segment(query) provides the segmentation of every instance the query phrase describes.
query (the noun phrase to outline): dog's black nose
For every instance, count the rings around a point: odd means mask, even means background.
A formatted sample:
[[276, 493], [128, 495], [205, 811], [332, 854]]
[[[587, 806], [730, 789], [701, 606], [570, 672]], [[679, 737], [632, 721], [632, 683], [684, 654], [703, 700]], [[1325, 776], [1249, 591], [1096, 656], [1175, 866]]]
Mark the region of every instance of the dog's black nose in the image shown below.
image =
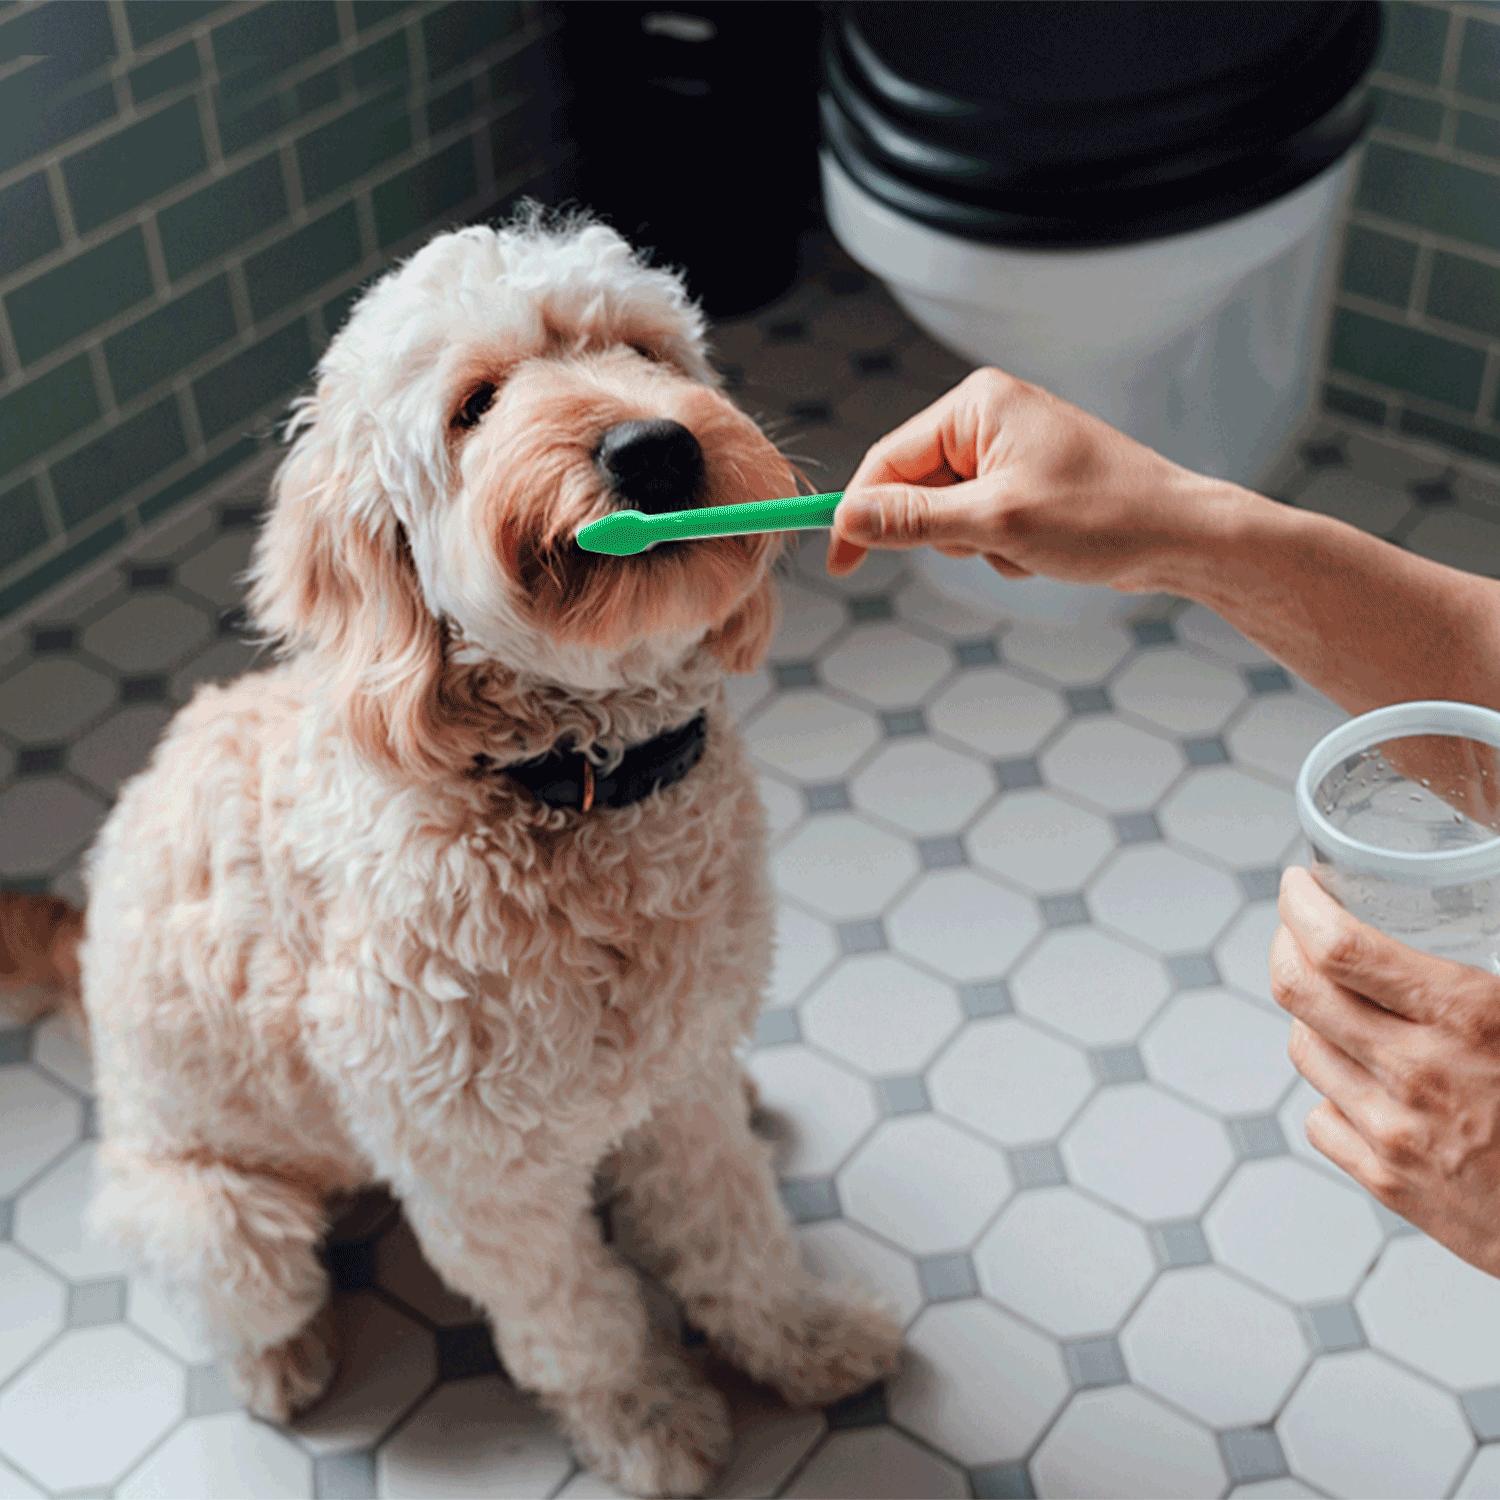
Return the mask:
[[696, 504], [704, 475], [703, 453], [696, 438], [688, 428], [672, 420], [628, 421], [607, 429], [594, 455], [616, 496], [643, 512], [656, 513], [686, 508]]

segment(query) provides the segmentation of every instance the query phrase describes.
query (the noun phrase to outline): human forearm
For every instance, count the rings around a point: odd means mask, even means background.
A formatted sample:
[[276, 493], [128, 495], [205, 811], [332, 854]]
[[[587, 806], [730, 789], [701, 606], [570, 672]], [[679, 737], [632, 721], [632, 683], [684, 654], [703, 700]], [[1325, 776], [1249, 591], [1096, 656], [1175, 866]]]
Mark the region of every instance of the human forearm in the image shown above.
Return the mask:
[[1414, 698], [1451, 698], [1500, 707], [1500, 584], [1419, 558], [1343, 523], [1288, 507], [1233, 487], [1205, 480], [1200, 524], [1188, 518], [1180, 544], [1166, 552], [1160, 586], [1202, 602], [1308, 682], [1352, 712]]
[[830, 566], [838, 573], [857, 565], [866, 548], [934, 545], [956, 555], [976, 552], [1007, 577], [1038, 575], [1138, 592], [1166, 591], [1194, 598], [1227, 619], [1276, 658], [1351, 711], [1419, 697], [1449, 697], [1500, 707], [1500, 585], [1411, 556], [1342, 523], [1281, 505], [1233, 485], [1192, 473], [1056, 397], [995, 370], [980, 370], [876, 444], [857, 470], [835, 520]]

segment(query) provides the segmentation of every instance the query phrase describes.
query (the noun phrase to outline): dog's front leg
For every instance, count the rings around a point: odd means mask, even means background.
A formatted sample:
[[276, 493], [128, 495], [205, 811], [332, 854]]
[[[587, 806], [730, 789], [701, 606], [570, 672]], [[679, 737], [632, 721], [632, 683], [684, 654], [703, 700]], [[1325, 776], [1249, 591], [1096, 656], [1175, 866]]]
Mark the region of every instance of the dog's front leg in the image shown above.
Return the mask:
[[723, 1399], [699, 1377], [677, 1349], [652, 1336], [637, 1276], [604, 1245], [591, 1206], [590, 1173], [512, 1169], [495, 1179], [434, 1196], [429, 1182], [405, 1198], [406, 1212], [431, 1264], [451, 1285], [487, 1310], [505, 1366], [518, 1383], [535, 1391], [560, 1419], [586, 1465], [626, 1489], [648, 1495], [693, 1495], [703, 1491], [728, 1454], [729, 1426]]
[[741, 1087], [727, 1084], [667, 1101], [627, 1141], [618, 1158], [614, 1215], [623, 1244], [675, 1290], [688, 1316], [733, 1363], [800, 1405], [822, 1405], [863, 1389], [895, 1369], [901, 1340], [899, 1327], [876, 1301], [857, 1290], [825, 1282], [805, 1269], [777, 1194], [768, 1148], [752, 1134]]

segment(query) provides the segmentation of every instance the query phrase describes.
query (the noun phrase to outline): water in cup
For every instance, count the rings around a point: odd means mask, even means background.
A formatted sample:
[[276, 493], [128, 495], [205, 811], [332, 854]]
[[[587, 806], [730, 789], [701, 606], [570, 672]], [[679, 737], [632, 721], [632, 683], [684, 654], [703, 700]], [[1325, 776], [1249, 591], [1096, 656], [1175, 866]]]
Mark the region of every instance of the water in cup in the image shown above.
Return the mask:
[[[1365, 922], [1422, 951], [1500, 972], [1500, 871], [1476, 868], [1472, 853], [1500, 839], [1500, 755], [1494, 746], [1462, 734], [1409, 734], [1385, 738], [1342, 755], [1309, 786], [1317, 817], [1308, 829], [1318, 879], [1345, 908]], [[1351, 853], [1351, 843], [1374, 856], [1364, 860]]]

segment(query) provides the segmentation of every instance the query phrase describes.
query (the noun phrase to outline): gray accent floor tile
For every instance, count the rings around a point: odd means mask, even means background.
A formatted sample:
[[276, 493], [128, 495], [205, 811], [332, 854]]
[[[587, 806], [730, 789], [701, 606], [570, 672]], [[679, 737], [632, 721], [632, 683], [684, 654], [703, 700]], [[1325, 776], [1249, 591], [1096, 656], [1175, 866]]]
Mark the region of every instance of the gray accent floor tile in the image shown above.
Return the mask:
[[1319, 1353], [1332, 1353], [1364, 1348], [1367, 1341], [1358, 1313], [1352, 1303], [1334, 1302], [1303, 1308], [1303, 1318], [1313, 1345]]
[[117, 1322], [123, 1318], [126, 1304], [127, 1284], [122, 1278], [71, 1285], [68, 1290], [67, 1323], [68, 1327], [85, 1327]]
[[1024, 1462], [1015, 1461], [973, 1468], [969, 1472], [969, 1481], [975, 1500], [1035, 1500], [1036, 1491]]
[[240, 1402], [232, 1389], [226, 1372], [216, 1363], [207, 1363], [189, 1367], [186, 1373], [185, 1412], [189, 1417], [208, 1416], [240, 1409]]
[[98, 1139], [98, 1109], [96, 1099], [91, 1097], [82, 1102], [79, 1130], [80, 1138], [84, 1140], [93, 1140]]
[[1008, 986], [1001, 980], [993, 980], [967, 983], [960, 986], [958, 991], [960, 1002], [966, 1016], [975, 1019], [1012, 1014], [1014, 1009]]
[[67, 757], [67, 747], [61, 744], [26, 747], [17, 752], [15, 763], [15, 775], [19, 778], [55, 774], [65, 769]]
[[756, 1047], [772, 1046], [801, 1041], [800, 1023], [795, 1008], [764, 1010], [758, 1018], [753, 1040]]
[[857, 623], [877, 622], [890, 620], [895, 614], [893, 603], [887, 598], [879, 595], [850, 599], [848, 608], [851, 619]]
[[1044, 922], [1052, 928], [1085, 925], [1091, 920], [1086, 898], [1080, 893], [1065, 893], [1039, 897], [1039, 905]]
[[967, 863], [963, 844], [956, 836], [922, 837], [917, 842], [918, 855], [924, 870], [930, 870], [959, 867]]
[[14, 1214], [13, 1202], [9, 1199], [0, 1199], [0, 1242], [8, 1240], [11, 1234]]
[[1113, 706], [1108, 693], [1105, 688], [1098, 686], [1074, 687], [1064, 689], [1064, 697], [1069, 713], [1075, 716], [1091, 715], [1110, 712]]
[[1282, 872], [1279, 867], [1268, 867], [1260, 869], [1239, 871], [1236, 878], [1247, 899], [1253, 901], [1272, 899], [1278, 896]]
[[1040, 1188], [1061, 1185], [1067, 1181], [1066, 1167], [1058, 1147], [1050, 1142], [1008, 1149], [1006, 1155], [1017, 1189]]
[[77, 631], [71, 626], [43, 626], [34, 630], [31, 635], [31, 642], [33, 654], [39, 655], [70, 652], [75, 649], [77, 642]]
[[482, 1322], [455, 1327], [441, 1328], [435, 1332], [438, 1376], [440, 1381], [463, 1379], [478, 1375], [497, 1373], [500, 1368], [489, 1327]]
[[1252, 667], [1245, 670], [1244, 677], [1250, 692], [1255, 695], [1264, 695], [1288, 692], [1292, 690], [1293, 684], [1290, 675], [1280, 666], [1270, 665]]
[[1165, 1266], [1177, 1268], [1211, 1263], [1212, 1254], [1204, 1233], [1197, 1222], [1189, 1219], [1159, 1223], [1150, 1227], [1150, 1236], [1158, 1257]]
[[804, 801], [808, 811], [812, 813], [849, 811], [852, 806], [850, 795], [846, 785], [835, 782], [808, 786], [804, 790]]
[[1457, 497], [1453, 485], [1453, 477], [1451, 473], [1415, 481], [1408, 486], [1408, 491], [1418, 505], [1431, 507], [1442, 506], [1454, 503]]
[[348, 1291], [362, 1290], [377, 1284], [376, 1249], [373, 1239], [349, 1241], [328, 1246], [324, 1252], [333, 1283], [339, 1290]]
[[1472, 1427], [1481, 1443], [1500, 1439], [1500, 1385], [1487, 1388], [1464, 1393], [1461, 1398], [1463, 1407]]
[[1114, 1085], [1141, 1082], [1148, 1076], [1142, 1056], [1136, 1047], [1129, 1044], [1090, 1050], [1089, 1059], [1095, 1075], [1103, 1085]]
[[965, 1252], [922, 1257], [917, 1262], [917, 1273], [922, 1290], [928, 1301], [946, 1301], [967, 1298], [978, 1294], [979, 1286], [973, 1263]]
[[1227, 1120], [1226, 1127], [1236, 1154], [1242, 1160], [1257, 1160], [1287, 1154], [1289, 1147], [1276, 1115], [1261, 1116], [1244, 1116]]
[[1035, 759], [1022, 757], [995, 762], [995, 775], [1001, 790], [1022, 790], [1043, 786], [1043, 778], [1039, 764]]
[[839, 1217], [841, 1209], [835, 1182], [832, 1178], [784, 1179], [778, 1186], [783, 1204], [793, 1221], [800, 1224], [812, 1223]]
[[1189, 764], [1195, 767], [1204, 767], [1228, 763], [1230, 758], [1228, 750], [1221, 738], [1209, 736], [1186, 739], [1182, 743], [1182, 747]]
[[875, 1081], [875, 1090], [882, 1112], [888, 1116], [925, 1112], [931, 1108], [930, 1100], [924, 1080], [919, 1074], [880, 1078]]
[[1148, 619], [1134, 622], [1128, 627], [1137, 645], [1141, 647], [1148, 647], [1172, 644], [1177, 641], [1177, 634], [1171, 621], [1162, 619]]
[[1226, 1469], [1232, 1481], [1240, 1484], [1285, 1477], [1290, 1473], [1287, 1461], [1275, 1432], [1270, 1428], [1240, 1428], [1219, 1433], [1219, 1442]]
[[374, 1500], [377, 1495], [376, 1456], [373, 1450], [320, 1455], [313, 1460], [313, 1491], [315, 1500]]
[[792, 689], [816, 686], [818, 678], [815, 666], [808, 662], [776, 664], [773, 668], [773, 677], [779, 689]]
[[900, 737], [923, 734], [927, 727], [924, 714], [918, 709], [886, 710], [880, 713], [879, 718], [884, 734], [889, 737]]
[[1316, 469], [1341, 467], [1345, 465], [1346, 459], [1344, 448], [1339, 442], [1329, 439], [1319, 439], [1305, 443], [1300, 450], [1301, 461], [1308, 467]]
[[1121, 844], [1131, 844], [1160, 841], [1164, 835], [1154, 815], [1149, 812], [1136, 812], [1116, 815], [1113, 820], [1116, 837]]
[[1062, 1354], [1069, 1377], [1075, 1389], [1091, 1389], [1127, 1383], [1129, 1378], [1123, 1355], [1117, 1340], [1111, 1336], [1062, 1341]]
[[159, 563], [131, 565], [126, 571], [126, 587], [133, 592], [169, 587], [173, 580], [174, 572], [171, 564]]
[[1177, 989], [1193, 989], [1214, 987], [1222, 983], [1220, 972], [1213, 956], [1208, 953], [1170, 955], [1164, 960], [1169, 974]]
[[0, 1030], [0, 1066], [8, 1066], [27, 1062], [32, 1055], [33, 1035], [30, 1026], [17, 1026]]
[[1001, 660], [999, 650], [994, 640], [980, 639], [963, 642], [956, 645], [954, 653], [960, 668], [968, 668], [995, 665]]
[[830, 1430], [844, 1430], [885, 1425], [888, 1418], [884, 1386], [876, 1385], [833, 1404], [825, 1409], [824, 1415]]
[[237, 606], [220, 611], [217, 622], [217, 634], [221, 637], [248, 636], [252, 633], [247, 613], [243, 607]]
[[158, 675], [129, 676], [120, 682], [119, 698], [122, 704], [166, 703], [170, 697], [170, 684], [166, 677]]
[[840, 923], [836, 929], [841, 951], [846, 955], [852, 955], [886, 950], [888, 942], [883, 924], [878, 918]]
[[260, 505], [226, 505], [218, 513], [218, 528], [220, 532], [227, 532], [251, 529], [259, 523], [262, 512]]

